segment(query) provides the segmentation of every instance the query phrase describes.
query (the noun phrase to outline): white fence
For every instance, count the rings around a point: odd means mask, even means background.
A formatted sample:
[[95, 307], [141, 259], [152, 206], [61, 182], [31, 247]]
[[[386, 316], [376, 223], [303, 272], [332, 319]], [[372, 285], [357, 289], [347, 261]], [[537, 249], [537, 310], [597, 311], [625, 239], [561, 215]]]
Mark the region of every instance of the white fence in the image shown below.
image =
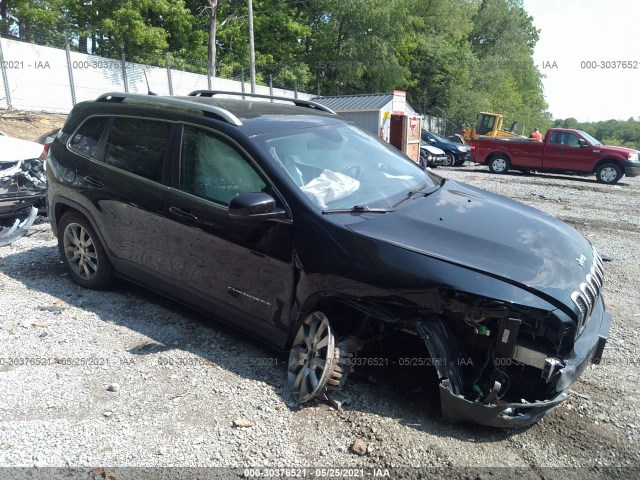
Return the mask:
[[[147, 77], [150, 90], [160, 95], [186, 95], [193, 90], [208, 89], [210, 80], [212, 89], [241, 92], [243, 88], [243, 82], [219, 78], [209, 78], [203, 75], [171, 69], [121, 61], [1, 38], [0, 39], [0, 109], [10, 108], [31, 111], [40, 111], [60, 113], [68, 113], [76, 102], [93, 99], [106, 92], [113, 91], [136, 93], [147, 93]], [[270, 87], [257, 85], [256, 93], [308, 99], [313, 95], [275, 88], [270, 93]], [[245, 91], [250, 91], [249, 85], [245, 83]]]
[[447, 129], [447, 123], [446, 119], [439, 117], [429, 115], [425, 115], [424, 120], [423, 129], [442, 135], [446, 135]]

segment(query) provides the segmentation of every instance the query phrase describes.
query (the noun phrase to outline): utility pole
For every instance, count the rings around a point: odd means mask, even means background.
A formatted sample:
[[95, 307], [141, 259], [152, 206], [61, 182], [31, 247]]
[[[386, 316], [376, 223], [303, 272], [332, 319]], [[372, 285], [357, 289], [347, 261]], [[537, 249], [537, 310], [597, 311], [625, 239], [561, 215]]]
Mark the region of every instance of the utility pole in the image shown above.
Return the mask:
[[255, 57], [254, 38], [253, 15], [252, 0], [248, 0], [249, 31], [250, 62], [250, 73], [251, 89], [251, 93], [255, 93], [256, 88], [255, 71]]

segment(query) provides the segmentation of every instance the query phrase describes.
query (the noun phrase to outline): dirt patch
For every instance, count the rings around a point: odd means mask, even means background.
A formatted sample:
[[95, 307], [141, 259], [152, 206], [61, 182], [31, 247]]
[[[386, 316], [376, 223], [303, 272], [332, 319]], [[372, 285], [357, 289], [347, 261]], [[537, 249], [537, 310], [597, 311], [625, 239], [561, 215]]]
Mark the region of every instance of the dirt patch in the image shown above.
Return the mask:
[[34, 140], [39, 136], [53, 129], [62, 127], [68, 115], [17, 111], [19, 110], [0, 110], [0, 130], [8, 135], [26, 140]]

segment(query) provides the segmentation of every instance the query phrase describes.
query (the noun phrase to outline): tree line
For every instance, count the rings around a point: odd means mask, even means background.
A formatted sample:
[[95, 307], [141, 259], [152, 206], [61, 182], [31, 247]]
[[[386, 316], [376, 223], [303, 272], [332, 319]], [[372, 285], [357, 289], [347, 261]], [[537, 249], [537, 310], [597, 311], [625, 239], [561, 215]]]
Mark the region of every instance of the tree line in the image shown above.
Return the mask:
[[622, 146], [635, 149], [640, 149], [640, 119], [629, 118], [628, 120], [611, 120], [592, 122], [579, 122], [574, 118], [568, 118], [566, 119], [558, 119], [554, 121], [553, 127], [568, 128], [582, 130], [593, 136], [601, 142], [607, 145]]
[[[542, 77], [532, 58], [539, 34], [520, 0], [253, 0], [257, 81], [266, 84], [271, 76], [275, 85], [295, 85], [299, 90], [326, 95], [389, 92], [394, 89], [407, 90], [409, 103], [420, 112], [447, 118], [454, 126], [473, 121], [479, 111], [503, 113], [509, 123], [515, 119], [522, 125], [546, 129], [553, 123], [543, 96]], [[1, 0], [0, 5], [0, 32], [2, 36], [54, 46], [68, 44], [78, 51], [119, 59], [123, 51], [129, 61], [162, 65], [168, 55], [174, 68], [228, 78], [249, 64], [247, 0]]]

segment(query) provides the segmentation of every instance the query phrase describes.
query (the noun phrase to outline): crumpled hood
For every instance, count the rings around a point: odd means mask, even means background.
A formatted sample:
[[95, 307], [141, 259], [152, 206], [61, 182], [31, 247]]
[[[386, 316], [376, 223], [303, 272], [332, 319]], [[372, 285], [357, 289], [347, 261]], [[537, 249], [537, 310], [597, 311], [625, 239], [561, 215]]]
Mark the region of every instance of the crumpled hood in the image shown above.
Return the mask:
[[[547, 294], [571, 308], [570, 294], [583, 282], [592, 265], [593, 251], [588, 241], [571, 227], [558, 219], [507, 198], [452, 181], [447, 181], [439, 190], [425, 197], [406, 201], [393, 213], [371, 215], [348, 226], [355, 232], [375, 239], [484, 273]], [[587, 260], [581, 265], [579, 259], [583, 254]]]
[[43, 145], [33, 142], [7, 136], [0, 136], [0, 162], [10, 162], [27, 159], [38, 159], [43, 150]]

